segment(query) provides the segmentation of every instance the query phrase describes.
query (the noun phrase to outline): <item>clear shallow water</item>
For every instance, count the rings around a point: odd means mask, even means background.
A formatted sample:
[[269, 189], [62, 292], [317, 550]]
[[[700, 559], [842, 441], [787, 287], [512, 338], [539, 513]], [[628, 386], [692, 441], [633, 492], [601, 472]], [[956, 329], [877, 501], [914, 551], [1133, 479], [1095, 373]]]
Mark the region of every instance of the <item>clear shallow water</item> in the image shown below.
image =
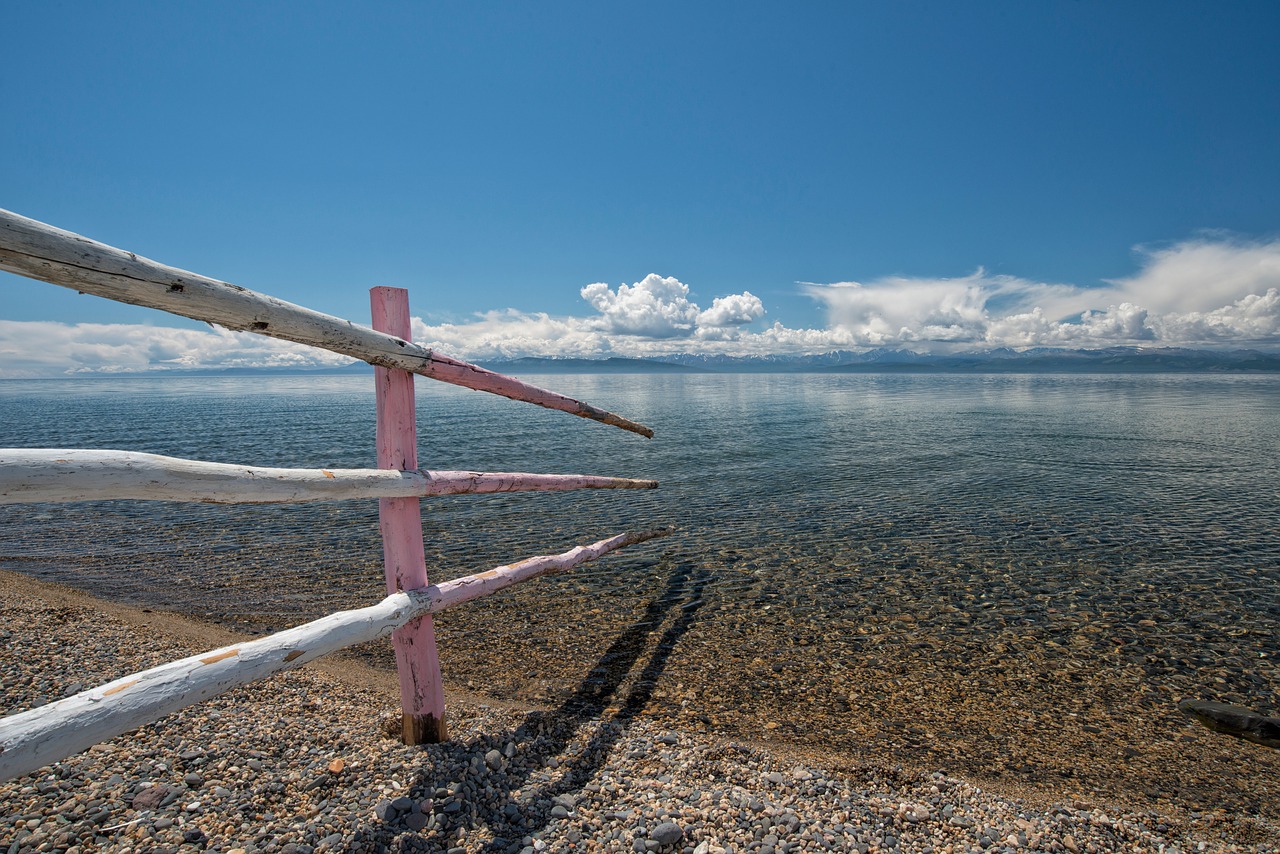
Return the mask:
[[[661, 490], [452, 497], [423, 502], [429, 568], [435, 581], [653, 524], [676, 524], [676, 537], [443, 614], [439, 622], [446, 676], [503, 697], [554, 702], [598, 690], [602, 703], [622, 702], [626, 680], [640, 681], [647, 710], [715, 730], [785, 737], [855, 753], [883, 748], [992, 775], [1077, 774], [1069, 760], [1044, 758], [1048, 726], [1056, 752], [1099, 750], [1085, 723], [1143, 746], [1127, 785], [1144, 787], [1151, 767], [1191, 751], [1172, 705], [1180, 696], [1202, 696], [1280, 711], [1280, 376], [655, 375], [531, 377], [532, 381], [646, 423], [658, 432], [653, 440], [534, 407], [419, 380], [420, 460], [428, 468], [570, 472], [658, 478]], [[104, 501], [77, 505], [0, 506], [0, 566], [121, 598], [262, 630], [377, 600], [382, 588], [376, 501], [257, 508]], [[0, 381], [0, 445], [117, 448], [256, 465], [352, 467], [373, 466], [372, 377], [318, 377]], [[1190, 781], [1155, 791], [1193, 804]], [[648, 671], [626, 675], [624, 666], [646, 661]]]

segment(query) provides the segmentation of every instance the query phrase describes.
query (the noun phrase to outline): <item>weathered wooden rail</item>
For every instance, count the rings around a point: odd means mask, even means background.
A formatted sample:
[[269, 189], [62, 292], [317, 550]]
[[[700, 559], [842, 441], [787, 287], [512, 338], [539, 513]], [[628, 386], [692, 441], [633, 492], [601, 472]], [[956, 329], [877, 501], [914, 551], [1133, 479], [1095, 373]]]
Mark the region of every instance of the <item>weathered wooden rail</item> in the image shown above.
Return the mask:
[[111, 499], [155, 500], [212, 503], [291, 503], [370, 498], [411, 498], [462, 494], [589, 489], [656, 489], [657, 481], [598, 476], [509, 472], [443, 471], [408, 471], [385, 469], [297, 469], [260, 467], [190, 460], [152, 454], [114, 450], [0, 449], [0, 504], [31, 503], [57, 503]]
[[268, 503], [379, 498], [388, 596], [375, 606], [340, 612], [289, 630], [128, 675], [48, 705], [0, 718], [0, 780], [22, 775], [228, 689], [304, 663], [356, 643], [391, 636], [396, 653], [406, 744], [446, 738], [443, 692], [431, 620], [432, 613], [540, 575], [563, 571], [615, 550], [670, 533], [664, 528], [619, 535], [557, 555], [535, 557], [439, 585], [428, 584], [418, 499], [427, 496], [518, 491], [655, 488], [655, 481], [584, 475], [419, 470], [412, 376], [419, 375], [586, 417], [649, 437], [651, 429], [615, 414], [410, 343], [407, 293], [390, 287], [371, 289], [372, 329], [236, 286], [173, 268], [0, 209], [0, 269], [112, 299], [326, 349], [375, 365], [378, 469], [288, 469], [206, 462], [119, 450], [55, 449], [0, 449], [0, 504], [120, 499], [228, 503]]

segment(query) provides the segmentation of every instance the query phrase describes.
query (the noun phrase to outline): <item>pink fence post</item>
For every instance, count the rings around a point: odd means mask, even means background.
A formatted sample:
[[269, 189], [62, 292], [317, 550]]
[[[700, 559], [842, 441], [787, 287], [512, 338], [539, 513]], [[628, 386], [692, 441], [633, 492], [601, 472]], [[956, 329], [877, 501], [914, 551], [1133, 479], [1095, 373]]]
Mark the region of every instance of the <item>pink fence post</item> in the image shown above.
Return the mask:
[[[432, 618], [430, 613], [396, 630], [392, 636], [400, 682], [404, 744], [437, 743], [446, 740], [444, 697]], [[376, 439], [378, 468], [418, 471], [413, 375], [405, 370], [375, 367], [377, 422]], [[384, 562], [388, 594], [421, 588], [428, 585], [419, 499], [413, 498], [380, 499], [380, 524], [384, 547]], [[410, 341], [411, 337], [407, 290], [377, 286], [370, 291], [373, 329]]]

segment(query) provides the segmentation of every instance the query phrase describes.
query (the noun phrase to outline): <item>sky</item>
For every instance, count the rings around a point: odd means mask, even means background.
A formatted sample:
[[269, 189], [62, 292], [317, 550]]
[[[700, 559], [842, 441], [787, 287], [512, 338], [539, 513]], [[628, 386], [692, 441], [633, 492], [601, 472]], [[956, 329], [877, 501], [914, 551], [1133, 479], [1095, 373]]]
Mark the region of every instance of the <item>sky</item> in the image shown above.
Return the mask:
[[[365, 323], [370, 286], [408, 288], [416, 341], [456, 356], [648, 356], [675, 353], [807, 353], [887, 347], [931, 351], [1131, 345], [1280, 349], [1280, 69], [1274, 48], [1280, 4], [1192, 2], [594, 3], [106, 3], [9, 0], [0, 37], [0, 207], [172, 265]], [[340, 358], [0, 273], [0, 377], [233, 366], [330, 364]]]

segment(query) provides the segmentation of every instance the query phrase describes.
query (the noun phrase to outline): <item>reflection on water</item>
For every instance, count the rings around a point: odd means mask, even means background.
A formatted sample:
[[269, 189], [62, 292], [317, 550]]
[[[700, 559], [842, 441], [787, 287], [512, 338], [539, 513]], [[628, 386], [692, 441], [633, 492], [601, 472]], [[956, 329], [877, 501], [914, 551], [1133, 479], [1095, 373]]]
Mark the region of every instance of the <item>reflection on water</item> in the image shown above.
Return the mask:
[[[1081, 792], [1126, 792], [1180, 803], [1262, 809], [1228, 757], [1195, 754], [1198, 736], [1170, 708], [1181, 696], [1203, 696], [1280, 712], [1280, 490], [1280, 378], [1249, 376], [654, 375], [532, 377], [534, 382], [635, 418], [658, 431], [652, 440], [490, 396], [419, 381], [420, 457], [426, 467], [587, 473], [659, 478], [660, 491], [452, 497], [423, 502], [428, 560], [435, 581], [652, 523], [680, 526], [669, 540], [448, 612], [438, 622], [447, 677], [511, 699], [557, 701], [581, 691], [594, 662], [676, 576], [695, 572], [704, 584], [697, 614], [670, 657], [649, 711], [695, 727], [817, 744], [864, 758], [882, 753], [993, 777], [1072, 780]], [[0, 565], [114, 596], [265, 630], [378, 599], [382, 588], [376, 502], [340, 502], [292, 507], [219, 507], [107, 502], [78, 505], [0, 507]], [[0, 383], [0, 443], [11, 446], [118, 448], [256, 465], [358, 467], [373, 465], [373, 381], [359, 377], [148, 379]], [[1194, 754], [1197, 762], [1174, 777], [1158, 770]]]

